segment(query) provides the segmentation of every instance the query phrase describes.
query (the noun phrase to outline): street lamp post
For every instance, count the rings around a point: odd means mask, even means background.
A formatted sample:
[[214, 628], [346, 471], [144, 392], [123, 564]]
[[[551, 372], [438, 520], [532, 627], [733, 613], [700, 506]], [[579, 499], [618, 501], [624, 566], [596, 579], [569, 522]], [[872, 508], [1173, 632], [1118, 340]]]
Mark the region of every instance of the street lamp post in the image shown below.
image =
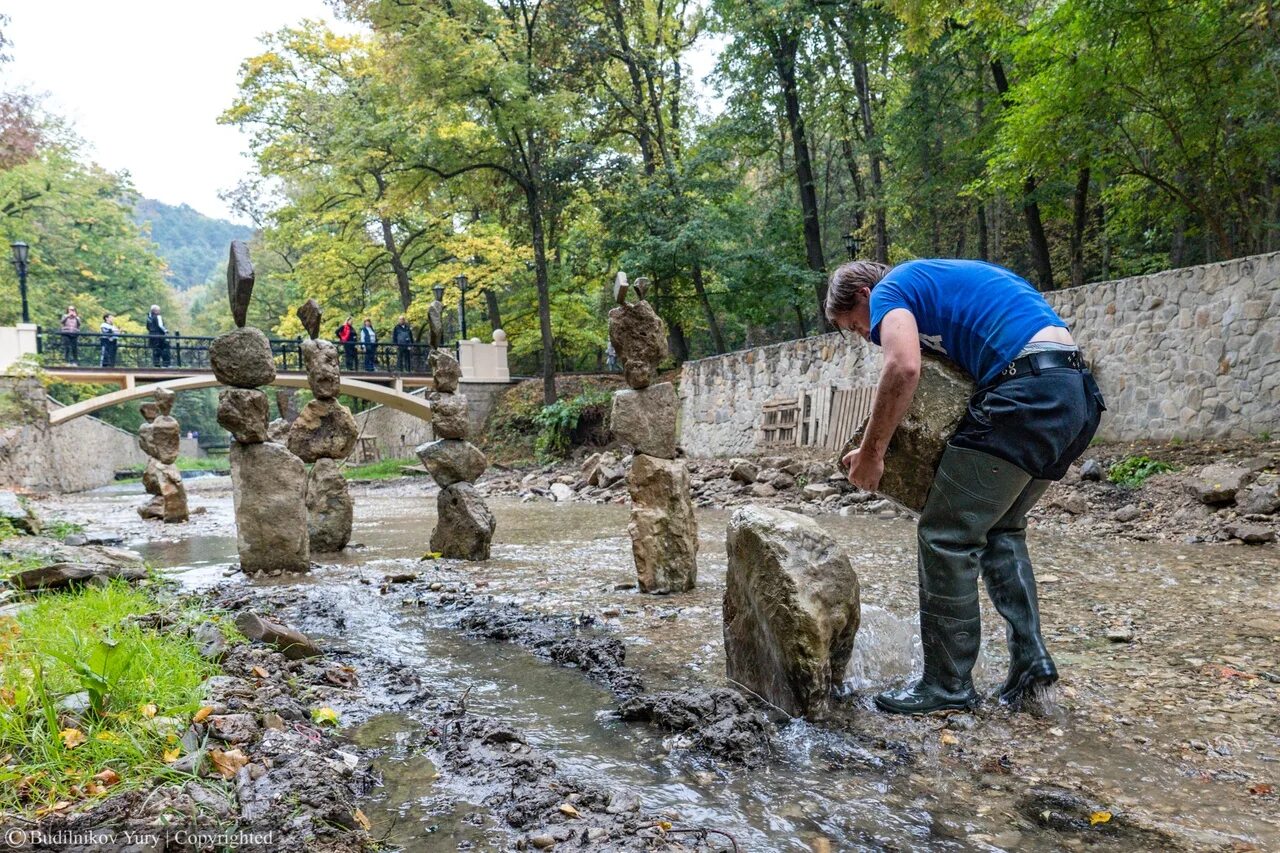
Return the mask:
[[30, 323], [27, 291], [27, 277], [29, 250], [28, 244], [19, 240], [11, 244], [13, 258], [12, 263], [18, 276], [21, 298], [21, 309], [22, 321], [25, 325]]
[[849, 260], [852, 261], [857, 259], [860, 243], [860, 239], [851, 231], [843, 237], [844, 246], [848, 255]]
[[465, 298], [468, 282], [467, 278], [463, 273], [455, 277], [454, 281], [460, 292], [459, 310], [460, 318], [460, 333], [459, 340], [467, 340], [467, 332], [465, 302]]

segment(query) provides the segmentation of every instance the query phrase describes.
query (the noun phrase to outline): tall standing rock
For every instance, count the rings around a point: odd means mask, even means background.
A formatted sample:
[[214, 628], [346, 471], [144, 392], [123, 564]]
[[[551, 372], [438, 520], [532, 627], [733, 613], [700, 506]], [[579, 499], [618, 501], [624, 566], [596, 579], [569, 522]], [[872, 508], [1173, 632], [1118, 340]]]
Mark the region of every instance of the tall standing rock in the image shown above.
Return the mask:
[[648, 593], [682, 592], [692, 589], [696, 583], [698, 540], [697, 526], [690, 497], [690, 480], [687, 467], [683, 461], [664, 459], [638, 454], [634, 458], [627, 482], [632, 502], [632, 510], [628, 528], [640, 591]]
[[441, 490], [437, 503], [438, 509], [437, 525], [431, 536], [430, 548], [447, 558], [475, 561], [489, 560], [491, 540], [496, 528], [496, 520], [482, 498], [471, 483], [463, 481], [453, 484]]
[[140, 409], [146, 421], [138, 430], [138, 445], [150, 458], [143, 474], [143, 485], [152, 500], [138, 509], [140, 516], [149, 519], [159, 519], [169, 523], [186, 522], [190, 516], [187, 498], [180, 472], [174, 464], [179, 454], [180, 430], [178, 422], [169, 414], [173, 408], [175, 393], [167, 389], [157, 389], [153, 395], [155, 402], [141, 404]]
[[230, 452], [234, 503], [241, 570], [247, 574], [273, 574], [308, 571], [310, 562], [306, 500], [306, 471], [303, 462], [281, 445], [269, 442], [248, 444], [233, 442]]
[[353, 518], [353, 503], [337, 462], [329, 457], [316, 460], [308, 477], [306, 492], [309, 543], [312, 552], [324, 553], [339, 552], [348, 544], [351, 535]]
[[728, 676], [790, 714], [815, 718], [825, 711], [832, 688], [842, 682], [860, 622], [859, 581], [849, 560], [832, 537], [808, 517], [777, 509], [747, 506], [736, 511], [729, 522], [727, 540], [728, 568], [723, 606], [723, 626]]

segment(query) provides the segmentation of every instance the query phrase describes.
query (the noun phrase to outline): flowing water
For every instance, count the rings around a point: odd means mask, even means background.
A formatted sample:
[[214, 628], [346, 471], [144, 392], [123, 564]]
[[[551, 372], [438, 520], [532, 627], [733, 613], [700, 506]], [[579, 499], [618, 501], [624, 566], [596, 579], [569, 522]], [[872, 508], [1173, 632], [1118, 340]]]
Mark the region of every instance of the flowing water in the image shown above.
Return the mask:
[[[434, 502], [413, 485], [358, 494], [353, 549], [300, 580], [288, 580], [292, 593], [320, 604], [325, 617], [298, 626], [336, 647], [378, 654], [412, 666], [434, 694], [465, 696], [467, 709], [508, 721], [554, 758], [563, 773], [607, 789], [623, 787], [639, 792], [646, 813], [664, 813], [676, 822], [730, 832], [743, 850], [1051, 850], [1077, 846], [1082, 840], [1040, 830], [1013, 816], [1014, 786], [1007, 777], [969, 773], [941, 759], [936, 744], [941, 722], [884, 724], [867, 707], [870, 688], [903, 679], [919, 666], [919, 643], [914, 624], [914, 525], [908, 521], [824, 516], [818, 521], [845, 544], [862, 576], [863, 620], [846, 686], [861, 693], [828, 727], [796, 722], [783, 727], [779, 754], [760, 771], [718, 766], [682, 752], [651, 727], [620, 722], [610, 713], [617, 701], [578, 672], [540, 661], [519, 647], [471, 639], [456, 631], [446, 610], [406, 606], [378, 585], [386, 574], [415, 570], [434, 523]], [[628, 661], [651, 689], [724, 683], [719, 613], [725, 574], [724, 532], [728, 513], [700, 510], [699, 586], [686, 596], [652, 597], [635, 593], [624, 507], [494, 499], [490, 502], [499, 521], [491, 562], [451, 567], [459, 581], [482, 582], [497, 599], [552, 614], [590, 614], [627, 643]], [[486, 816], [476, 794], [439, 777], [431, 762], [408, 745], [418, 724], [411, 712], [370, 716], [359, 707], [340, 708], [356, 743], [378, 749], [377, 765], [386, 780], [364, 808], [389, 843], [407, 850], [504, 849], [511, 839]], [[1060, 713], [1054, 733], [1058, 765], [1120, 791], [1137, 784], [1165, 795], [1165, 802], [1146, 805], [1173, 821], [1189, 810], [1181, 829], [1208, 842], [1273, 838], [1274, 827], [1241, 816], [1225, 822], [1204, 818], [1219, 806], [1214, 792], [1138, 751], [1116, 751], [1089, 723]], [[236, 557], [229, 494], [212, 488], [193, 494], [191, 502], [208, 507], [196, 535], [127, 542], [194, 590], [225, 580]], [[1187, 554], [1168, 546], [1036, 541], [1040, 573], [1050, 584], [1120, 564], [1148, 589], [1179, 588]], [[987, 686], [1003, 677], [1003, 638], [990, 631], [975, 678]], [[126, 488], [95, 495], [94, 517], [123, 519], [139, 499]], [[852, 733], [864, 729], [918, 757], [913, 762], [893, 763]], [[1002, 717], [977, 722], [989, 738], [1009, 737], [1011, 753], [1027, 729]], [[1052, 782], [1053, 762], [1033, 769]], [[1058, 660], [1066, 668], [1083, 661], [1065, 653]], [[1264, 749], [1280, 754], [1274, 737]]]

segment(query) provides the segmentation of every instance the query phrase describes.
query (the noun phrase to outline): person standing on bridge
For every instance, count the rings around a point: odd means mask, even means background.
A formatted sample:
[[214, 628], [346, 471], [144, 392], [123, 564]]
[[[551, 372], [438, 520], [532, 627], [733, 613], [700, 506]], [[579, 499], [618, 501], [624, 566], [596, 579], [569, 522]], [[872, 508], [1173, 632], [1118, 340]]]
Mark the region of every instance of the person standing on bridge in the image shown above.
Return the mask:
[[336, 334], [338, 340], [342, 343], [345, 359], [345, 369], [349, 371], [355, 371], [357, 364], [357, 331], [352, 322], [352, 317], [348, 316], [342, 325], [338, 327]]
[[884, 359], [872, 410], [860, 447], [844, 457], [850, 483], [870, 491], [878, 487], [890, 438], [910, 406], [920, 377], [922, 348], [944, 356], [969, 373], [979, 386], [960, 425], [946, 446], [917, 525], [920, 628], [924, 659], [923, 677], [905, 689], [881, 692], [874, 701], [883, 712], [910, 714], [971, 707], [980, 701], [970, 676], [981, 646], [977, 580], [980, 573], [995, 607], [1006, 621], [1010, 661], [1008, 676], [999, 694], [1001, 704], [1019, 705], [1034, 690], [1057, 681], [1057, 670], [1042, 638], [1033, 571], [1026, 545], [1027, 514], [1053, 480], [1060, 480], [1094, 435], [1105, 403], [1065, 323], [1032, 285], [1005, 268], [968, 260], [917, 260], [894, 266], [856, 261], [844, 264], [832, 274], [825, 306], [826, 316], [840, 331], [851, 330], [883, 349]]
[[408, 373], [411, 368], [411, 346], [414, 342], [411, 328], [405, 315], [401, 315], [397, 324], [393, 329], [392, 342], [397, 346], [397, 369], [399, 373]]
[[152, 305], [147, 320], [146, 324], [152, 356], [153, 367], [163, 367], [168, 368], [170, 364], [170, 352], [166, 328], [158, 305]]
[[376, 356], [377, 334], [370, 319], [366, 318], [360, 331], [360, 341], [364, 350], [364, 372], [376, 372]]
[[100, 344], [101, 348], [100, 367], [114, 367], [116, 363], [119, 330], [113, 322], [114, 318], [111, 313], [105, 313], [100, 328]]
[[67, 311], [60, 319], [60, 327], [62, 342], [63, 359], [70, 365], [78, 365], [78, 338], [81, 327], [81, 320], [74, 306], [68, 306]]

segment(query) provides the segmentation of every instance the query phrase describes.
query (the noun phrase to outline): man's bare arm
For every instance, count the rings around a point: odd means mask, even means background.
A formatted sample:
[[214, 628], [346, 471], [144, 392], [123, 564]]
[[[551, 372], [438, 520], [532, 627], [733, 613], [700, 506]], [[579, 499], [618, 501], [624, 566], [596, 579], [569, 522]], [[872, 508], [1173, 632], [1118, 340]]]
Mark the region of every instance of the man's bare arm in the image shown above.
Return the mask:
[[918, 384], [921, 366], [921, 357], [917, 323], [908, 309], [898, 308], [886, 314], [880, 325], [880, 337], [884, 361], [869, 420], [860, 448], [861, 452], [882, 460], [890, 439], [909, 407]]

